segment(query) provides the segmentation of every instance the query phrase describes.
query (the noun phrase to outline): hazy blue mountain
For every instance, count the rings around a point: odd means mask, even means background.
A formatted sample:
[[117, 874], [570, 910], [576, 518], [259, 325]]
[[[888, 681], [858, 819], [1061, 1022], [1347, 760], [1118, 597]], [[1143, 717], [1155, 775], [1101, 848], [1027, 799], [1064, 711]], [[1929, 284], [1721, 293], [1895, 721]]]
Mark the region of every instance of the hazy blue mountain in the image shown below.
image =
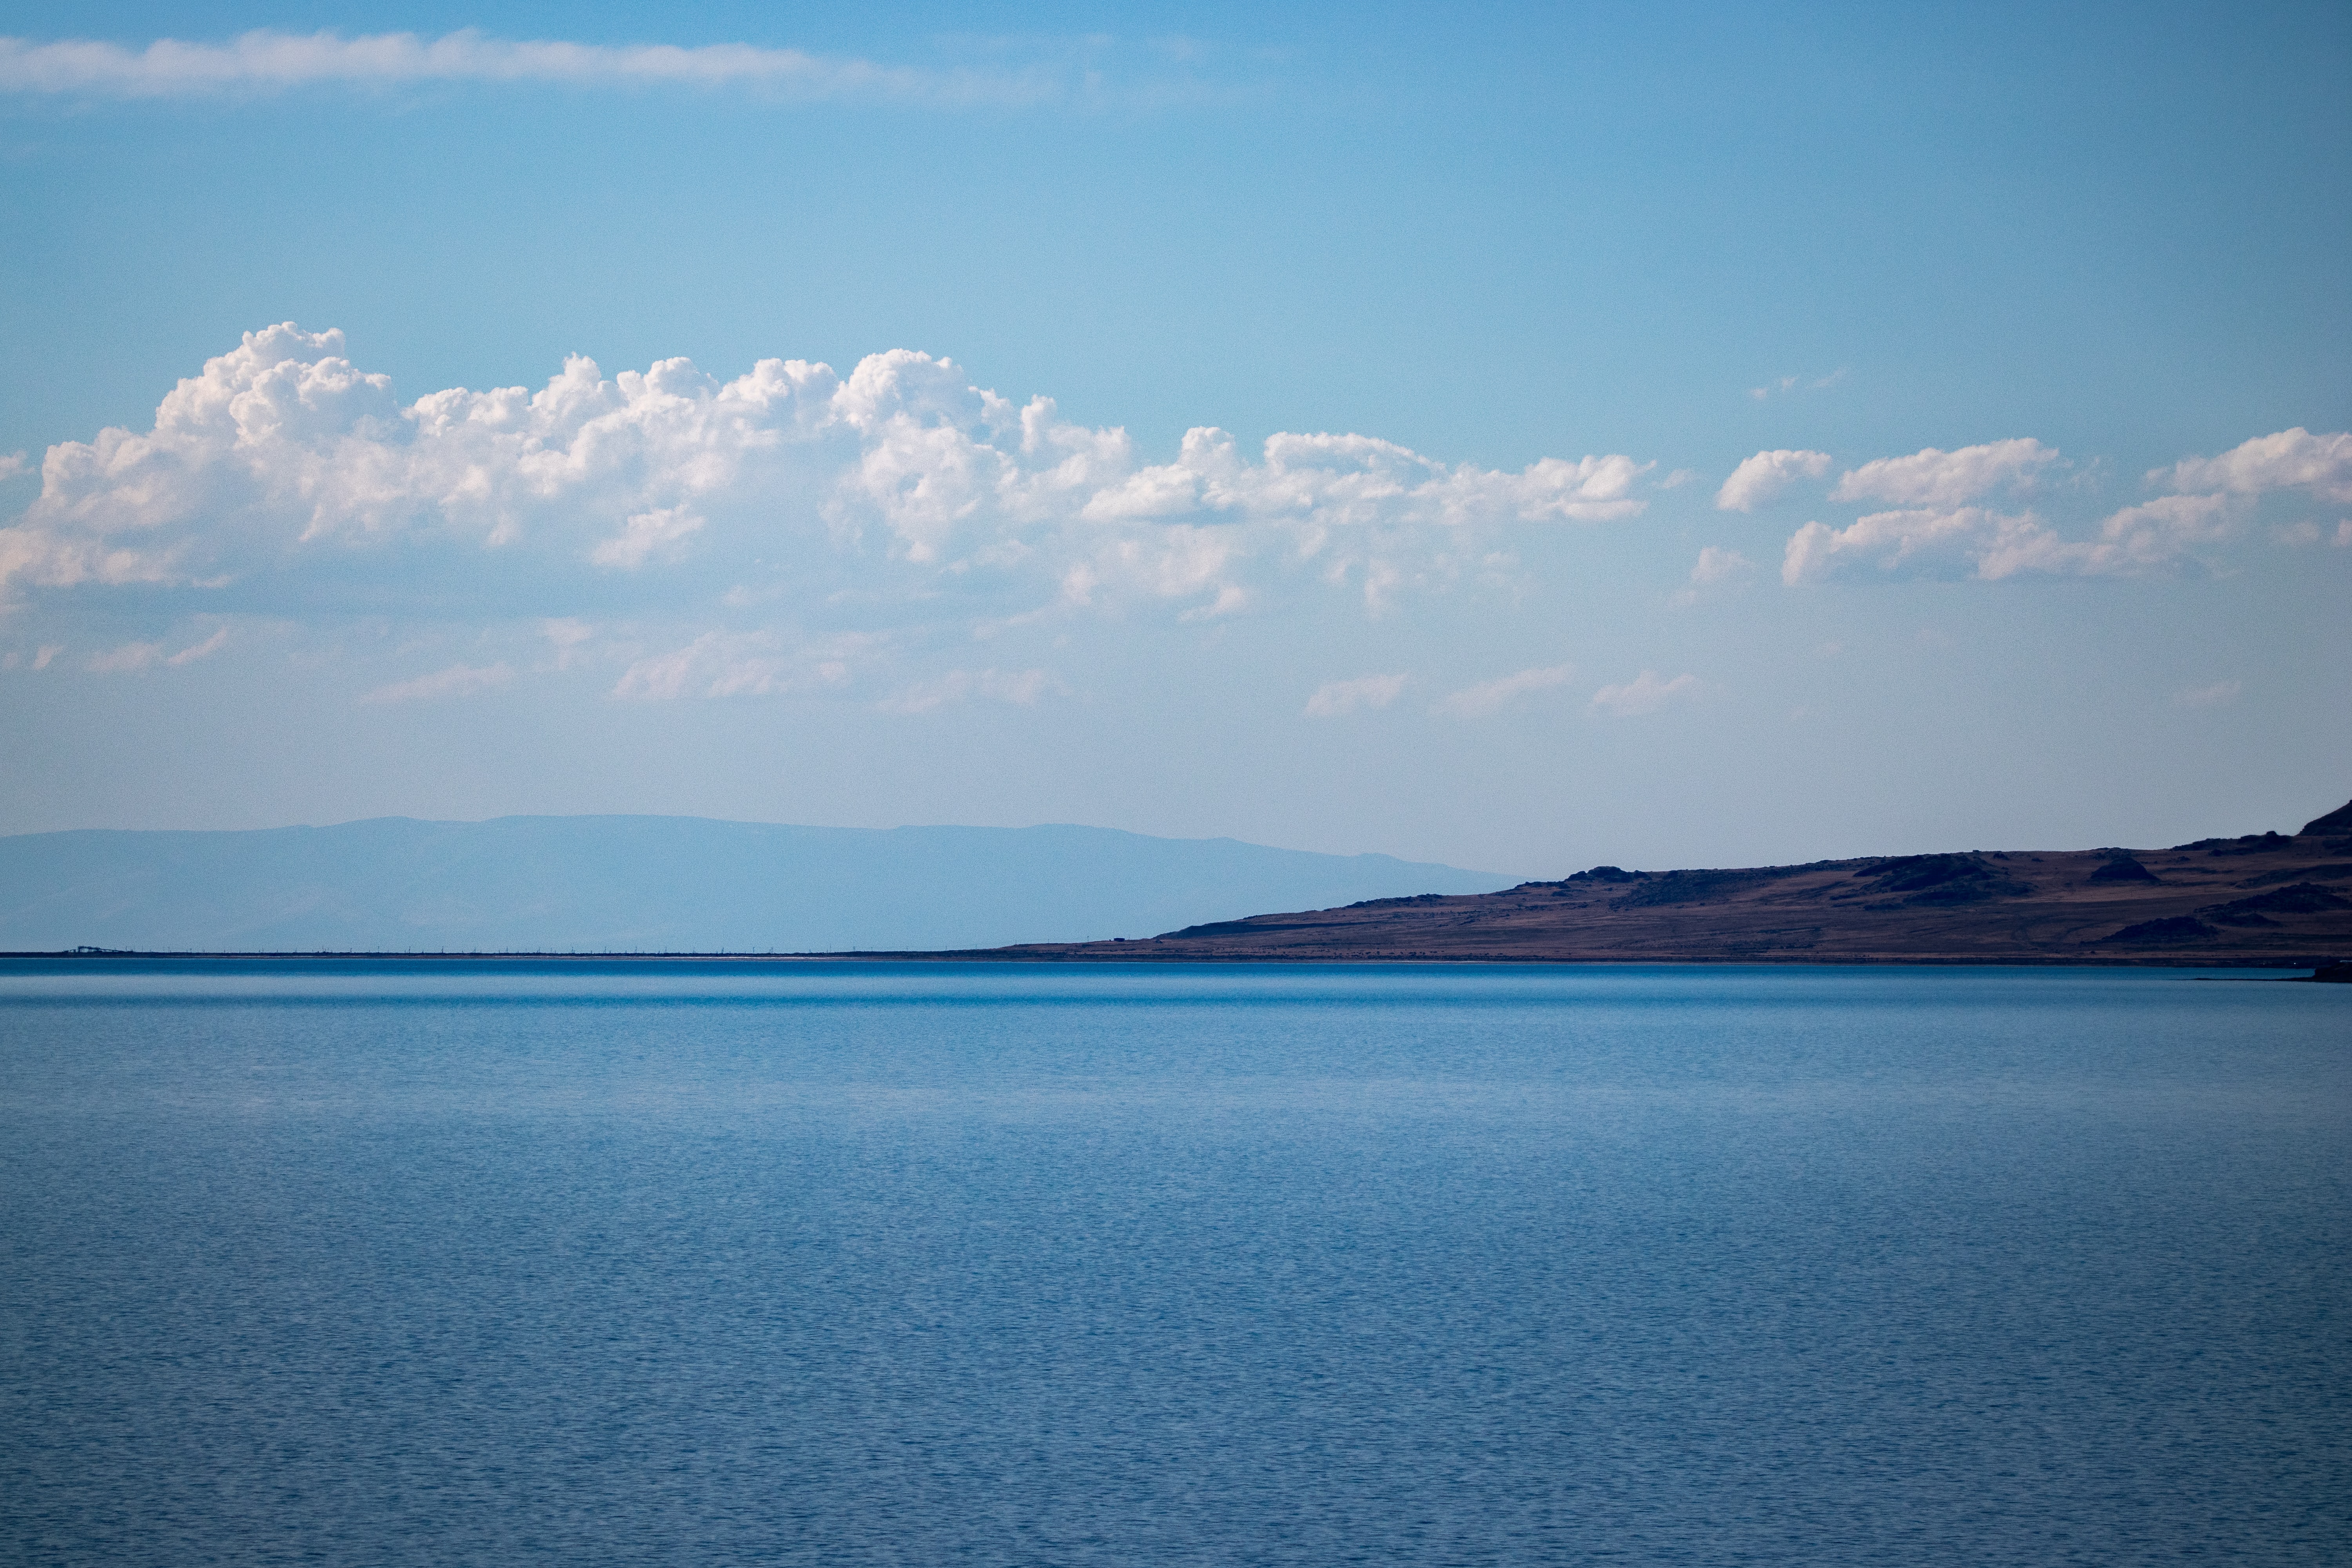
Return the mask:
[[233, 832], [88, 830], [0, 837], [0, 950], [53, 950], [79, 945], [152, 950], [817, 951], [942, 948], [1151, 934], [1202, 921], [1417, 893], [1489, 891], [1517, 879], [1370, 854], [1345, 857], [1266, 847], [1229, 839], [1178, 840], [1086, 826], [826, 828], [657, 816], [520, 816], [472, 823], [382, 818], [334, 826]]

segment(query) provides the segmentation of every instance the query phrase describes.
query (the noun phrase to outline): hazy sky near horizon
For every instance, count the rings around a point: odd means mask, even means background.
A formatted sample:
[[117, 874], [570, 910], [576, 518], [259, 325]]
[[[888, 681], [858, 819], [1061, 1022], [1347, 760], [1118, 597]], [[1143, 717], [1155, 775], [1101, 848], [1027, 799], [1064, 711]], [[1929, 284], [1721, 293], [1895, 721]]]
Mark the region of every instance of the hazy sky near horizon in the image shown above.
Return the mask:
[[1328, 5], [704, 6], [0, 5], [0, 832], [632, 811], [849, 826], [1072, 822], [1552, 875], [1602, 860], [1655, 868], [1955, 847], [2143, 844], [2298, 824], [2352, 794], [2352, 13], [2343, 5], [1512, 6], [1374, 12]]

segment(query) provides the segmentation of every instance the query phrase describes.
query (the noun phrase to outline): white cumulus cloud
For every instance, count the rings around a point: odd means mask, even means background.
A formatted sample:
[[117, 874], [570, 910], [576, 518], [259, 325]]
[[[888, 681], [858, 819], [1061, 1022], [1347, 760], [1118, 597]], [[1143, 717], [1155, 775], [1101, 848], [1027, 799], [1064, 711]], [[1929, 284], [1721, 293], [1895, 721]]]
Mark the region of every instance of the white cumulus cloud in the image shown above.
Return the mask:
[[557, 84], [583, 87], [673, 85], [704, 88], [747, 88], [792, 101], [851, 101], [951, 106], [1034, 101], [1057, 90], [1058, 83], [1044, 74], [979, 70], [928, 71], [744, 44], [604, 46], [559, 40], [500, 40], [469, 29], [430, 39], [405, 33], [357, 36], [250, 31], [225, 44], [159, 39], [136, 48], [104, 41], [0, 37], [0, 92], [148, 98], [267, 92], [320, 85], [381, 89], [423, 83]]
[[2059, 453], [2032, 438], [2014, 438], [1947, 452], [1931, 447], [1910, 456], [1875, 459], [1843, 475], [1831, 495], [1835, 500], [1887, 501], [1898, 507], [1945, 508], [1962, 506], [2000, 489], [2026, 486], [2046, 467], [2059, 458]]
[[1697, 697], [1702, 686], [1696, 677], [1687, 673], [1662, 679], [1654, 671], [1643, 669], [1632, 681], [1602, 687], [1591, 700], [1591, 710], [1605, 716], [1619, 718], [1638, 717], [1653, 713], [1673, 702]]
[[[2102, 522], [2098, 538], [2086, 543], [2042, 545], [2019, 559], [2018, 569], [2077, 572], [2088, 574], [2127, 574], [2171, 566], [2203, 547], [2222, 544], [2236, 533], [2242, 514], [2226, 495], [2184, 495], [2160, 498], [2116, 511]], [[1999, 569], [1985, 573], [1989, 577], [2007, 574]]]
[[2233, 536], [2238, 516], [2226, 496], [2173, 496], [2121, 510], [2108, 517], [2092, 541], [2067, 541], [2032, 512], [2006, 514], [1981, 508], [1906, 510], [1869, 514], [1842, 531], [1815, 521], [1796, 531], [1786, 545], [1781, 578], [1790, 584], [1854, 575], [1995, 581], [2023, 574], [2070, 575], [2132, 575], [2168, 568]]
[[1741, 462], [1718, 489], [1715, 503], [1718, 509], [1751, 511], [1757, 507], [1770, 502], [1801, 479], [1820, 479], [1832, 463], [1829, 453], [1804, 449], [1776, 449], [1760, 451]]
[[1460, 718], [1481, 717], [1496, 711], [1522, 695], [1563, 686], [1574, 677], [1573, 666], [1564, 665], [1531, 668], [1504, 677], [1473, 685], [1444, 696], [1433, 710]]
[[1911, 510], [1874, 513], [1840, 531], [1817, 521], [1806, 523], [1788, 540], [1782, 567], [1782, 580], [1791, 585], [1870, 568], [1883, 574], [1953, 577], [1972, 576], [1983, 557], [2005, 542], [2041, 538], [2046, 531], [2031, 515], [2005, 516], [1975, 507], [1953, 510]]
[[2301, 427], [2250, 439], [2220, 457], [2185, 458], [2169, 468], [2151, 469], [2147, 480], [2181, 492], [2227, 492], [2249, 496], [2289, 489], [2307, 489], [2331, 501], [2352, 502], [2352, 432], [2315, 435]]
[[1309, 697], [1303, 711], [1309, 717], [1328, 718], [1344, 716], [1362, 709], [1381, 710], [1391, 705], [1402, 691], [1408, 679], [1404, 674], [1373, 675], [1322, 683]]
[[[1232, 615], [1278, 589], [1339, 588], [1374, 606], [1484, 569], [1498, 532], [1630, 518], [1647, 504], [1633, 489], [1649, 465], [1620, 454], [1541, 459], [1514, 472], [1449, 464], [1361, 434], [1275, 435], [1251, 454], [1222, 429], [1193, 428], [1171, 463], [1146, 463], [1125, 430], [1066, 422], [1049, 397], [1017, 404], [973, 384], [954, 363], [903, 349], [866, 357], [845, 377], [821, 363], [769, 359], [724, 382], [677, 358], [613, 376], [577, 356], [541, 388], [445, 389], [404, 404], [386, 377], [354, 365], [340, 335], [283, 324], [254, 332], [165, 396], [149, 430], [110, 429], [47, 452], [40, 496], [0, 536], [0, 592], [17, 599], [52, 588], [144, 584], [207, 592], [234, 582], [247, 605], [306, 608], [337, 601], [437, 614], [457, 595], [529, 596], [534, 616], [563, 619], [588, 605], [766, 605], [866, 619], [857, 629], [1160, 604], [1191, 618]], [[802, 679], [784, 650], [723, 642], [754, 634], [738, 624], [632, 670], [626, 690], [768, 689]]]

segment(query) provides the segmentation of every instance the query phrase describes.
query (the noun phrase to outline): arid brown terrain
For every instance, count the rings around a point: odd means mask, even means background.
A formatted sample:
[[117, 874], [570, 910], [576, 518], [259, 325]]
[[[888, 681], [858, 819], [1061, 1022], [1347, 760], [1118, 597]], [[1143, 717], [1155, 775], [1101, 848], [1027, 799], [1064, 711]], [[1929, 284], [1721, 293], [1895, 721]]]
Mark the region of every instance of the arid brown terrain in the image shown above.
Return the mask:
[[1826, 861], [1797, 866], [1645, 872], [1601, 866], [1555, 882], [1529, 882], [1496, 894], [1381, 900], [1337, 909], [1268, 914], [1186, 928], [1151, 940], [1024, 946], [961, 956], [1081, 961], [1389, 960], [1629, 962], [2084, 963], [2305, 966], [2352, 955], [2352, 803], [2289, 835], [2272, 833], [2143, 850], [1980, 851]]

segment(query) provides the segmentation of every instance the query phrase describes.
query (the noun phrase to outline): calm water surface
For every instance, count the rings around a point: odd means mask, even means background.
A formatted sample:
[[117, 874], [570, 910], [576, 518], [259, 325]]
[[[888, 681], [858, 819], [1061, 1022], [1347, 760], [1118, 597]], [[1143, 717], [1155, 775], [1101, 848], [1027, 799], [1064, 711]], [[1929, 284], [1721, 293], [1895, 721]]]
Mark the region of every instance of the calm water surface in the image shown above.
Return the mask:
[[340, 966], [0, 968], [0, 1563], [63, 1564], [2315, 1563], [2352, 1557], [2352, 987], [2195, 983], [2178, 972], [1674, 969], [824, 967], [644, 971]]

